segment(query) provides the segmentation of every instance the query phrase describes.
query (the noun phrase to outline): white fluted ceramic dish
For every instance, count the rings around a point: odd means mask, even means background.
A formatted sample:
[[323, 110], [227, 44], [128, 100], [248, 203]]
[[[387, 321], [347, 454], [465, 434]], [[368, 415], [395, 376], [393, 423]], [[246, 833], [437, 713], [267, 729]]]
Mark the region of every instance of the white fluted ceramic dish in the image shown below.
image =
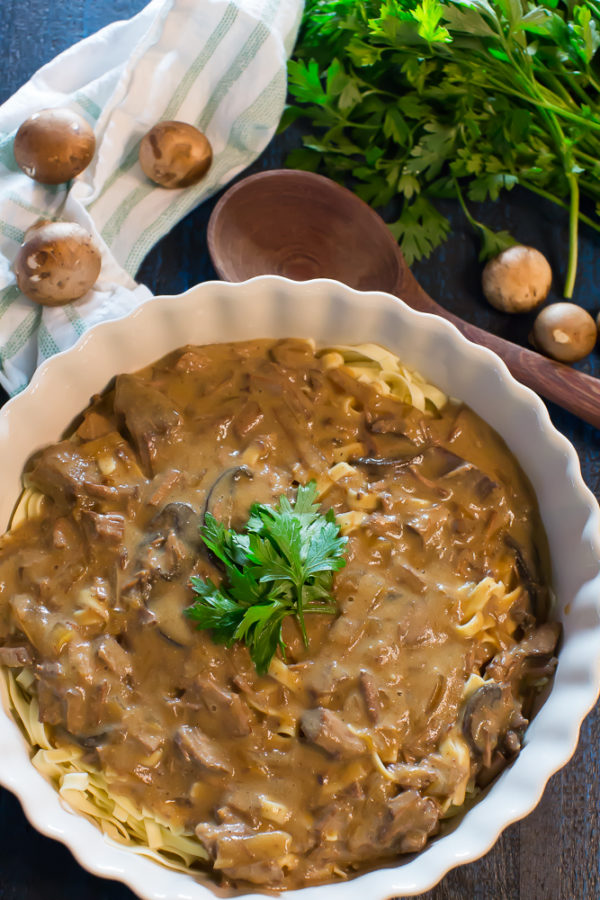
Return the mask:
[[[179, 296], [154, 298], [126, 318], [94, 327], [71, 349], [42, 364], [28, 389], [0, 411], [0, 526], [6, 526], [18, 493], [23, 463], [33, 450], [58, 438], [75, 414], [118, 372], [136, 370], [180, 345], [268, 337], [314, 337], [318, 343], [377, 342], [387, 347], [451, 395], [461, 398], [497, 429], [521, 463], [536, 492], [550, 545], [558, 616], [564, 625], [564, 640], [551, 693], [527, 731], [521, 754], [451, 832], [433, 841], [420, 855], [394, 867], [375, 870], [346, 882], [288, 892], [285, 900], [374, 900], [420, 893], [432, 888], [450, 868], [476, 859], [489, 850], [507, 825], [529, 813], [538, 802], [550, 776], [570, 759], [576, 745], [582, 720], [597, 700], [600, 684], [600, 510], [582, 480], [577, 455], [568, 441], [553, 428], [545, 407], [534, 393], [515, 382], [500, 359], [488, 350], [468, 342], [445, 320], [415, 312], [393, 297], [382, 293], [361, 293], [329, 280], [298, 283], [267, 275], [240, 284], [204, 283]], [[42, 832], [63, 842], [88, 871], [122, 881], [145, 900], [205, 900], [225, 894], [206, 881], [171, 871], [104, 838], [96, 826], [63, 808], [53, 787], [32, 767], [22, 735], [4, 710], [0, 708], [0, 782], [19, 797], [29, 820]], [[265, 897], [257, 892], [244, 897]]]

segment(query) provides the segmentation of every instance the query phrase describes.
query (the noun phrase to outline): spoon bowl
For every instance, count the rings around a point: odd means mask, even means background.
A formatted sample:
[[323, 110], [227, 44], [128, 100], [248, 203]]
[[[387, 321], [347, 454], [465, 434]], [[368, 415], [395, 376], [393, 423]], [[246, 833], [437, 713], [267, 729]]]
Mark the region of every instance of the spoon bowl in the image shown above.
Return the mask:
[[271, 170], [249, 176], [230, 187], [215, 206], [208, 224], [208, 248], [216, 271], [225, 281], [238, 282], [260, 275], [277, 274], [299, 281], [322, 277], [334, 279], [358, 290], [381, 291], [395, 295], [416, 310], [440, 316], [452, 322], [467, 338], [492, 350], [500, 356], [516, 379], [596, 427], [600, 429], [600, 380], [480, 329], [444, 309], [423, 290], [410, 271], [391, 233], [379, 215], [349, 190], [323, 176], [299, 170]]
[[393, 293], [398, 282], [402, 261], [395, 241], [381, 217], [353, 193], [330, 179], [310, 172], [291, 170], [271, 170], [252, 175], [237, 183], [224, 194], [214, 208], [208, 227], [208, 247], [215, 268], [223, 280], [238, 282], [260, 275], [275, 274], [301, 281], [322, 277], [332, 278], [360, 290], [378, 290]]

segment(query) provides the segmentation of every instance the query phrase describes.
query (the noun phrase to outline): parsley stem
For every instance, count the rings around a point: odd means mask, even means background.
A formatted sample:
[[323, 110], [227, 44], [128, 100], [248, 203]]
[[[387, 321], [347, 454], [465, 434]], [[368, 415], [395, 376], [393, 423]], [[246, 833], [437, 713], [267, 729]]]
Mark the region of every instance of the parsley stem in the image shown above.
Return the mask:
[[591, 72], [588, 72], [587, 75], [590, 85], [594, 88], [596, 92], [600, 93], [600, 83], [599, 83]]
[[578, 182], [580, 188], [587, 192], [591, 194], [595, 194], [596, 196], [600, 196], [600, 186], [586, 179], [579, 177]]
[[[573, 77], [563, 66], [561, 74], [564, 79], [568, 82], [570, 88], [580, 99], [585, 104], [590, 104], [590, 98], [582, 87], [578, 79]], [[560, 84], [555, 75], [554, 77], [558, 84]], [[567, 99], [568, 97], [568, 91], [567, 93]], [[570, 97], [567, 101], [569, 102]]]
[[299, 623], [305, 648], [308, 648], [309, 643], [304, 616], [304, 600], [303, 596], [304, 590], [304, 584], [302, 583], [296, 585], [297, 593], [297, 613], [296, 613]]
[[[524, 188], [552, 202], [565, 209], [570, 209], [570, 204], [568, 204], [561, 199], [534, 184], [530, 183], [523, 179], [519, 179], [519, 184]], [[600, 232], [600, 223], [596, 222], [586, 215], [579, 211], [579, 219], [585, 224], [597, 231]]]
[[327, 110], [315, 110], [315, 124], [325, 131], [320, 146], [311, 149], [331, 176], [355, 178], [369, 204], [377, 207], [404, 195], [403, 211], [392, 229], [410, 259], [426, 255], [446, 236], [436, 232], [436, 211], [426, 198], [456, 195], [471, 226], [480, 231], [483, 253], [490, 253], [511, 237], [505, 231], [496, 234], [468, 212], [469, 197], [492, 198], [517, 183], [569, 211], [569, 241], [565, 295], [572, 295], [576, 267], [579, 220], [600, 233], [600, 203], [597, 216], [582, 214], [581, 203], [600, 201], [600, 87], [598, 33], [600, 26], [600, 0], [582, 0], [533, 4], [520, 0], [375, 0], [307, 0], [300, 56], [317, 60], [321, 84], [316, 86], [314, 67], [299, 73], [298, 86], [289, 88], [306, 102], [327, 103]]
[[373, 93], [389, 97], [396, 101], [398, 100], [398, 94], [384, 89], [380, 87], [378, 87], [367, 81], [361, 76], [357, 75], [354, 69], [351, 69], [353, 75], [357, 83], [370, 89], [369, 92], [365, 92], [365, 96], [372, 92]]
[[578, 235], [579, 187], [577, 179], [573, 173], [569, 173], [567, 177], [570, 185], [571, 195], [569, 222], [569, 251], [567, 271], [564, 289], [564, 296], [568, 299], [572, 298], [577, 267], [578, 255]]
[[472, 227], [478, 230], [483, 230], [483, 225], [473, 217], [465, 203], [464, 198], [457, 179], [453, 175], [453, 180], [457, 196], [462, 209], [465, 216]]
[[569, 120], [575, 122], [585, 128], [600, 132], [600, 123], [594, 121], [583, 117], [546, 100], [526, 94], [521, 91], [502, 82], [494, 79], [490, 76], [490, 85], [500, 92], [512, 96], [516, 97], [539, 108], [546, 110]]
[[[543, 112], [555, 141], [556, 147], [562, 158], [562, 163], [569, 186], [570, 195], [569, 216], [569, 248], [567, 270], [563, 294], [565, 298], [572, 299], [577, 269], [578, 256], [579, 184], [573, 170], [574, 166], [570, 144], [567, 140], [561, 126], [557, 120], [555, 114], [548, 105]], [[537, 83], [534, 79], [533, 89], [538, 91]]]
[[[573, 149], [574, 154], [581, 159], [589, 163], [593, 166], [596, 166], [600, 161], [600, 155], [595, 157], [582, 150], [576, 145]], [[598, 191], [599, 189], [597, 185], [593, 185], [591, 182], [587, 182], [586, 187], [595, 191]]]

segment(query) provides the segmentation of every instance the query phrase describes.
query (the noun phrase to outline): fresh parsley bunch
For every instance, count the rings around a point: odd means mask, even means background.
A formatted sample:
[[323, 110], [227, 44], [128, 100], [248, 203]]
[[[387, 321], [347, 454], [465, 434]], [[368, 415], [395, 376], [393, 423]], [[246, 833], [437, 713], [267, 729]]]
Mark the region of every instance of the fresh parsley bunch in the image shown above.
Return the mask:
[[[571, 298], [576, 275], [578, 221], [583, 221], [600, 232], [600, 74], [595, 56], [600, 42], [600, 0], [547, 0], [544, 6], [524, 0], [307, 0], [299, 43], [289, 67], [289, 91], [298, 104], [285, 110], [283, 128], [298, 116], [308, 116], [317, 130], [286, 160], [290, 166], [312, 170], [321, 169], [338, 180], [353, 180], [357, 194], [377, 208], [400, 195], [403, 212], [390, 227], [409, 263], [428, 254], [448, 236], [449, 222], [435, 207], [436, 198], [457, 197], [482, 238], [482, 260], [516, 242], [507, 231], [495, 234], [471, 216], [464, 200], [494, 199], [517, 184], [569, 210], [569, 254], [564, 295]], [[595, 214], [587, 216], [580, 209], [580, 194], [595, 203]]]
[[348, 538], [342, 537], [332, 509], [322, 516], [316, 503], [317, 487], [314, 481], [298, 488], [295, 505], [282, 495], [276, 508], [258, 503], [252, 506], [249, 519], [242, 533], [228, 529], [208, 513], [201, 533], [204, 543], [223, 564], [225, 572], [222, 584], [217, 587], [211, 580], [193, 576], [190, 581], [198, 599], [185, 611], [199, 629], [211, 629], [214, 641], [231, 646], [237, 639], [245, 642], [259, 674], [265, 674], [278, 647], [285, 649], [281, 631], [283, 619], [290, 614], [297, 618], [306, 647], [308, 643], [305, 621], [306, 613], [334, 614], [336, 609], [332, 594], [333, 573], [345, 565], [344, 552]]

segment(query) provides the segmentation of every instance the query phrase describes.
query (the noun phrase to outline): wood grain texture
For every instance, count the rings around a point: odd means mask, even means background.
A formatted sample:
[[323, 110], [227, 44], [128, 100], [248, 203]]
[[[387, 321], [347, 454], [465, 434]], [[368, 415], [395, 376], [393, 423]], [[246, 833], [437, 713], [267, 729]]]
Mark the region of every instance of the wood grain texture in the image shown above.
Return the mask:
[[[579, 745], [572, 761], [552, 779], [539, 806], [528, 818], [508, 828], [491, 851], [479, 861], [453, 871], [420, 900], [597, 900], [600, 896], [600, 716], [597, 707], [584, 722]], [[0, 0], [0, 49], [2, 53], [1, 102], [20, 86], [39, 66], [80, 38], [115, 19], [132, 15], [145, 4], [140, 0]], [[29, 826], [15, 798], [0, 790], [0, 900], [133, 900], [134, 895], [122, 885], [98, 879], [84, 871], [61, 845], [42, 836]], [[480, 292], [476, 240], [454, 203], [442, 204], [454, 227], [451, 239], [428, 260], [416, 264], [412, 270], [427, 293], [450, 311], [473, 324], [526, 347], [532, 317], [510, 317], [488, 307]], [[206, 246], [206, 226], [214, 200], [194, 210], [152, 250], [140, 269], [139, 278], [157, 293], [177, 293], [195, 283], [215, 277]], [[523, 242], [535, 245], [549, 257], [558, 285], [564, 274], [567, 216], [549, 204], [517, 190], [500, 203], [480, 205], [475, 214], [493, 228], [509, 228]], [[581, 461], [583, 476], [592, 490], [600, 497], [600, 443], [598, 430], [550, 404], [549, 410], [556, 426], [574, 443]], [[595, 314], [600, 306], [600, 238], [584, 229], [580, 240], [580, 268], [575, 300]], [[250, 170], [281, 167], [287, 149], [299, 143], [299, 128], [277, 138]], [[600, 378], [599, 350], [575, 368]], [[551, 299], [561, 298], [554, 290]]]
[[430, 297], [418, 283], [399, 252], [400, 264], [400, 275], [394, 292], [412, 307], [423, 312], [436, 314], [453, 323], [463, 335], [470, 340], [495, 352], [501, 357], [515, 378], [545, 398], [553, 402], [600, 430], [600, 380], [570, 367], [545, 357], [531, 349], [524, 347], [470, 323], [441, 306]]

